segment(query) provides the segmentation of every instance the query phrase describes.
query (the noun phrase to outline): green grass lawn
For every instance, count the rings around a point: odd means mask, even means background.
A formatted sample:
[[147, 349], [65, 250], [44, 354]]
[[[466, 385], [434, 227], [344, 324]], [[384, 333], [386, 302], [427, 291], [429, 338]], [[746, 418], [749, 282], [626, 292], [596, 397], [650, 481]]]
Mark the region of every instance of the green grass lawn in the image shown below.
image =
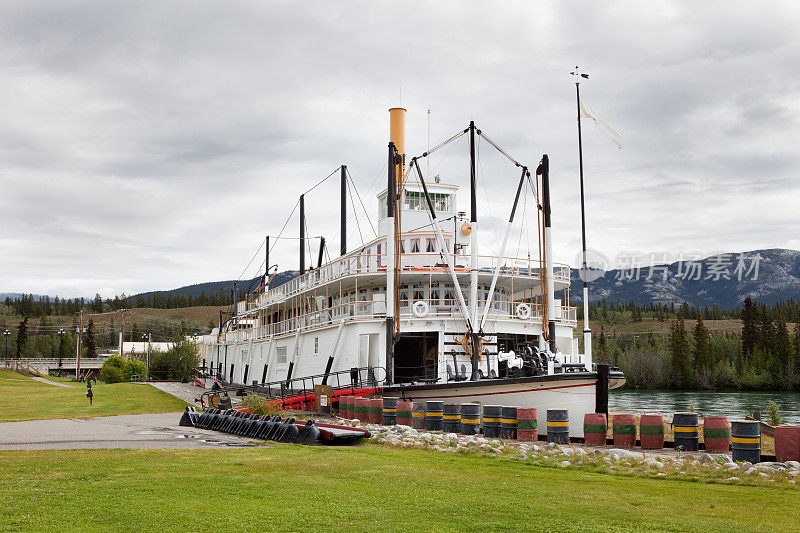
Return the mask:
[[184, 450], [105, 450], [0, 452], [0, 530], [184, 530], [263, 531], [267, 530], [428, 531], [480, 530], [619, 531], [784, 531], [800, 529], [797, 490], [712, 484], [669, 479], [614, 476], [576, 470], [540, 467], [509, 459], [393, 449], [370, 445], [353, 448], [281, 446], [240, 449]]
[[86, 384], [59, 378], [46, 378], [65, 384], [73, 384], [71, 388], [58, 387], [38, 382], [23, 375], [3, 370], [0, 374], [0, 422], [40, 419], [92, 417], [126, 414], [152, 413], [182, 411], [187, 403], [148, 385], [132, 383], [109, 384], [99, 383], [93, 386], [94, 397], [92, 406], [86, 397]]

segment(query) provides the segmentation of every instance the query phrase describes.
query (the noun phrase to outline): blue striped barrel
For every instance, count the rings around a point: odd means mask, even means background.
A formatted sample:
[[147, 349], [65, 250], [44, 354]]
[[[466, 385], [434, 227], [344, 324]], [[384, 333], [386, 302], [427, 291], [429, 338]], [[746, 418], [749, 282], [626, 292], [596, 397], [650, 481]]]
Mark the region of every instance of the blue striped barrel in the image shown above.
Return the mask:
[[569, 443], [569, 412], [565, 409], [548, 409], [546, 421], [547, 425], [547, 438], [548, 442], [567, 444]]
[[731, 442], [732, 460], [736, 462], [741, 462], [748, 461], [754, 464], [760, 462], [761, 456], [760, 422], [747, 420], [735, 420], [731, 422]]
[[697, 451], [699, 444], [699, 430], [698, 417], [697, 413], [687, 412], [682, 413], [675, 413], [673, 417], [673, 426], [675, 447], [687, 451]]

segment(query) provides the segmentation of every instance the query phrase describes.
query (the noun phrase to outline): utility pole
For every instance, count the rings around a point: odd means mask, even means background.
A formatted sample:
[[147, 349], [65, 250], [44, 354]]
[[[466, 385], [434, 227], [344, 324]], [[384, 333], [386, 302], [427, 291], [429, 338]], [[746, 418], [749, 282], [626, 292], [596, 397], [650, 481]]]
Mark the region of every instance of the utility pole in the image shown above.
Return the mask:
[[124, 341], [124, 316], [125, 310], [120, 308], [121, 318], [121, 329], [119, 343], [119, 356], [124, 358], [124, 351], [123, 347]]

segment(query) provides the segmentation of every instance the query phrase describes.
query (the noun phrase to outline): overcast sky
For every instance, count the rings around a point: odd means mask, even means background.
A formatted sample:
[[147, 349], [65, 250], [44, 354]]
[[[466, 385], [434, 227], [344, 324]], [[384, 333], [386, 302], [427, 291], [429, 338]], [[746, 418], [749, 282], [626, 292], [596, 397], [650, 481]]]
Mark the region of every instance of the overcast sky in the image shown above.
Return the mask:
[[[575, 266], [580, 244], [575, 86], [569, 72], [577, 64], [592, 77], [580, 87], [587, 102], [624, 137], [621, 151], [590, 122], [583, 121], [589, 246], [611, 257], [622, 251], [686, 253], [747, 250], [772, 247], [800, 248], [799, 134], [800, 92], [800, 5], [796, 2], [396, 2], [154, 1], [3, 1], [0, 8], [0, 292], [30, 292], [73, 297], [136, 292], [239, 277], [266, 234], [277, 235], [301, 192], [345, 162], [374, 220], [376, 191], [384, 184], [389, 107], [401, 104], [408, 109], [407, 153], [418, 155], [427, 145], [427, 109], [431, 109], [431, 140], [435, 144], [473, 121], [517, 159], [533, 167], [545, 151], [551, 158], [555, 256]], [[518, 172], [485, 144], [481, 146], [481, 237], [489, 249], [500, 239]], [[332, 179], [308, 196], [309, 232], [326, 235], [332, 250], [338, 250], [338, 186]], [[430, 163], [443, 180], [467, 186], [466, 144], [462, 142]], [[281, 269], [297, 268], [296, 242], [286, 241], [272, 254]], [[244, 276], [258, 275], [259, 255]], [[349, 243], [361, 242], [353, 220]], [[297, 234], [296, 214], [287, 231]]]

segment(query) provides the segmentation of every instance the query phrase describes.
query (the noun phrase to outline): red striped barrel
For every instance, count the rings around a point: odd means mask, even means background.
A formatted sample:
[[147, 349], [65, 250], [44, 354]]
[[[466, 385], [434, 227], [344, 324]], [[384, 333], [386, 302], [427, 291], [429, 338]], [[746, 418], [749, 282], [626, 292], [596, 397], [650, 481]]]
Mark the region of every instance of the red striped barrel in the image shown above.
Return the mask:
[[614, 446], [622, 448], [630, 448], [636, 445], [636, 419], [634, 415], [628, 414], [615, 414], [613, 417], [613, 430]]
[[538, 440], [538, 416], [536, 408], [529, 408], [517, 407], [517, 414], [518, 427], [517, 432], [517, 439], [521, 441], [527, 441], [529, 442]]
[[369, 423], [368, 412], [369, 398], [357, 397], [354, 399], [353, 410], [353, 418], [358, 420], [363, 423]]
[[776, 459], [778, 462], [793, 461], [800, 461], [800, 427], [789, 425], [776, 426], [774, 438]]
[[584, 441], [586, 445], [595, 446], [602, 446], [606, 444], [607, 426], [607, 419], [605, 414], [601, 413], [586, 413], [584, 416]]
[[413, 409], [413, 401], [398, 401], [397, 406], [397, 425], [402, 425], [411, 427], [413, 424], [413, 417], [412, 413]]
[[382, 424], [383, 412], [383, 398], [374, 398], [370, 400], [370, 423], [375, 424]]
[[664, 429], [663, 416], [656, 414], [643, 414], [640, 418], [639, 429], [640, 441], [642, 449], [662, 449], [664, 446]]
[[703, 430], [703, 434], [705, 446], [705, 450], [710, 453], [727, 453], [730, 449], [730, 426], [727, 417], [721, 416], [708, 416], [704, 417]]

